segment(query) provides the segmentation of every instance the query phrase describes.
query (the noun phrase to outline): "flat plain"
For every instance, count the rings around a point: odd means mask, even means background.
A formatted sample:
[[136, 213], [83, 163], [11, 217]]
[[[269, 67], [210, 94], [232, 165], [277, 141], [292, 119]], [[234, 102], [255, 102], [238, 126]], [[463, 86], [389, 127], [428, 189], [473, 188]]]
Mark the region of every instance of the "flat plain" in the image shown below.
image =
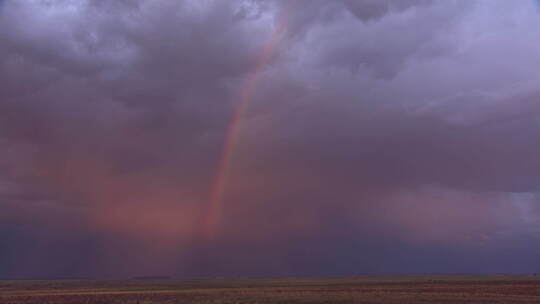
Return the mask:
[[540, 303], [540, 276], [528, 275], [361, 275], [348, 277], [322, 278], [242, 279], [166, 280], [0, 280], [0, 303], [23, 303], [27, 304], [46, 303], [66, 304], [71, 303], [145, 304], [158, 303], [212, 303], [216, 304], [235, 303]]

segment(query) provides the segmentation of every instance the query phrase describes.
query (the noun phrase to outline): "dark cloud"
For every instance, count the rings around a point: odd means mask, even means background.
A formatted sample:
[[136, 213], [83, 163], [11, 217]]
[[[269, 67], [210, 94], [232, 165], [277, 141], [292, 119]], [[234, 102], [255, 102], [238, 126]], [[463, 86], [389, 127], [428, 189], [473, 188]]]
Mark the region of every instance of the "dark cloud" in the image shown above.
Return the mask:
[[370, 0], [364, 1], [360, 1], [344, 0], [343, 2], [346, 7], [357, 17], [363, 20], [368, 20], [377, 19], [391, 12], [405, 10], [413, 7], [420, 6], [426, 6], [433, 3], [431, 1], [419, 0], [391, 1], [386, 0], [382, 1], [374, 1]]
[[[5, 1], [0, 8], [0, 265], [0, 277], [62, 276], [110, 276], [164, 273], [175, 275], [228, 275], [339, 274], [364, 272], [523, 272], [538, 269], [538, 195], [540, 180], [538, 38], [538, 19], [531, 3], [464, 1], [238, 1]], [[209, 240], [202, 231], [226, 148], [232, 143], [217, 237]], [[523, 260], [523, 264], [510, 266], [513, 259]]]

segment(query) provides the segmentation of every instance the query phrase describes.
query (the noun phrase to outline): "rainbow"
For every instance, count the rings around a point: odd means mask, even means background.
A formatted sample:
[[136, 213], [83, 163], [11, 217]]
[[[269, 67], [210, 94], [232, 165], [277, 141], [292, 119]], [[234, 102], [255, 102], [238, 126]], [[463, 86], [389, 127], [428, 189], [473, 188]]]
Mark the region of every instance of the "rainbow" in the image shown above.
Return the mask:
[[[232, 159], [241, 131], [243, 118], [252, 99], [256, 90], [260, 74], [267, 65], [280, 39], [286, 28], [286, 14], [281, 14], [278, 18], [273, 30], [269, 38], [263, 46], [257, 58], [254, 70], [248, 76], [239, 94], [239, 100], [235, 107], [231, 120], [227, 128], [223, 148], [217, 169], [217, 173], [211, 187], [210, 191], [209, 204], [204, 216], [202, 223], [202, 234], [205, 239], [213, 239], [217, 234], [224, 205], [224, 194], [231, 168]], [[288, 8], [283, 11], [288, 13]]]

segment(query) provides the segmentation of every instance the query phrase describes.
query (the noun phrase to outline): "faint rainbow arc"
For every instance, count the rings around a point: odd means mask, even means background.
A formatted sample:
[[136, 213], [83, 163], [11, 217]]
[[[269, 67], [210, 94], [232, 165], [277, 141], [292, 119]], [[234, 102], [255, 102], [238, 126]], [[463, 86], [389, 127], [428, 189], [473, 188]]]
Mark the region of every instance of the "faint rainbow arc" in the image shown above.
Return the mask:
[[223, 149], [217, 170], [217, 174], [210, 190], [209, 206], [202, 224], [202, 233], [204, 238], [211, 239], [215, 237], [220, 220], [223, 207], [223, 197], [230, 171], [232, 159], [241, 129], [242, 120], [248, 106], [254, 95], [259, 77], [260, 73], [268, 63], [275, 48], [286, 28], [286, 14], [282, 14], [279, 18], [269, 38], [264, 45], [257, 59], [254, 70], [247, 78], [239, 96], [239, 101], [235, 108], [230, 123], [227, 128]]

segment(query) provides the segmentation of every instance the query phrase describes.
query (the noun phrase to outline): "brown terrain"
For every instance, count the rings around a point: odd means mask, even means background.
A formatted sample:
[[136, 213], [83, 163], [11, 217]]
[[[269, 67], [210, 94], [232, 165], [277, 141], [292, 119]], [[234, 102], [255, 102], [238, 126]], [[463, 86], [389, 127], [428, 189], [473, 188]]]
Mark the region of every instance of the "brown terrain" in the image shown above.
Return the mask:
[[138, 304], [149, 303], [283, 303], [540, 303], [540, 276], [526, 275], [363, 275], [338, 278], [295, 278], [273, 279], [197, 280], [40, 280], [0, 281], [0, 303], [56, 303], [60, 304], [75, 303], [127, 303]]

